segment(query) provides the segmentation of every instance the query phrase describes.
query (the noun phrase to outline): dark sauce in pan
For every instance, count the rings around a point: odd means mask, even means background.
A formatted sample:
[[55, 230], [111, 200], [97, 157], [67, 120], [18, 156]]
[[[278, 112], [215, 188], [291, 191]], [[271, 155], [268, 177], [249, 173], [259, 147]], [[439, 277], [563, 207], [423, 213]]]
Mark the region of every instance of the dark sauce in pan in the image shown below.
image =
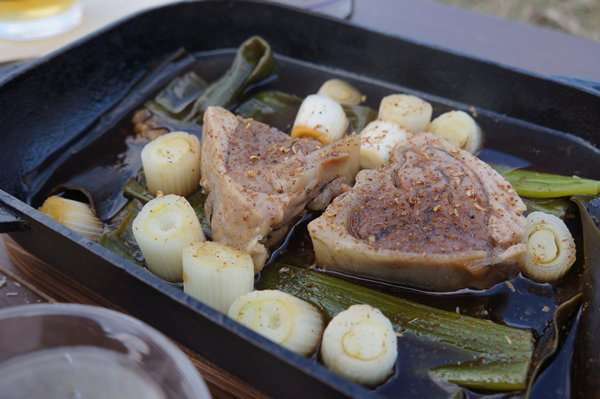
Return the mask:
[[[47, 196], [61, 190], [78, 190], [88, 196], [101, 219], [108, 221], [129, 201], [122, 193], [122, 185], [141, 168], [140, 152], [146, 141], [134, 138], [131, 121], [134, 111], [176, 75], [192, 69], [210, 83], [227, 69], [236, 50], [225, 50], [197, 54], [193, 57], [183, 52], [175, 55], [148, 73], [122, 101], [105, 115], [78, 141], [51, 155], [25, 177], [24, 183], [28, 188], [28, 202], [35, 207], [39, 207]], [[600, 156], [598, 150], [575, 137], [483, 110], [478, 110], [391, 84], [377, 81], [278, 56], [279, 76], [277, 81], [249, 91], [246, 96], [267, 88], [273, 88], [303, 97], [317, 91], [322, 82], [333, 77], [345, 78], [367, 96], [366, 104], [375, 109], [383, 96], [396, 92], [406, 92], [418, 95], [431, 102], [434, 107], [434, 117], [451, 109], [463, 109], [474, 114], [484, 133], [484, 151], [480, 154], [484, 160], [518, 167], [529, 166], [534, 170], [593, 178], [600, 178]], [[439, 308], [514, 326], [532, 329], [536, 342], [536, 355], [550, 342], [554, 312], [559, 305], [580, 292], [582, 263], [581, 226], [574, 206], [567, 221], [578, 243], [578, 260], [566, 277], [555, 285], [535, 283], [521, 276], [486, 290], [478, 291], [466, 289], [450, 293], [435, 293], [362, 278], [332, 273], [342, 278], [404, 298]], [[481, 396], [506, 397], [520, 396], [523, 392], [509, 393], [473, 392], [448, 384], [437, 383], [427, 378], [427, 370], [432, 366], [466, 360], [448, 348], [400, 337], [398, 343], [399, 355], [394, 374], [387, 382], [374, 389], [377, 394], [393, 397], [477, 397]], [[572, 356], [573, 338], [577, 318], [574, 314], [563, 327], [560, 350], [548, 367], [541, 373], [532, 391], [533, 397], [568, 397], [570, 388], [569, 363]], [[314, 257], [304, 221], [294, 229], [287, 244], [277, 252], [277, 260], [307, 266], [312, 265]], [[201, 127], [196, 125], [187, 130], [201, 137]]]

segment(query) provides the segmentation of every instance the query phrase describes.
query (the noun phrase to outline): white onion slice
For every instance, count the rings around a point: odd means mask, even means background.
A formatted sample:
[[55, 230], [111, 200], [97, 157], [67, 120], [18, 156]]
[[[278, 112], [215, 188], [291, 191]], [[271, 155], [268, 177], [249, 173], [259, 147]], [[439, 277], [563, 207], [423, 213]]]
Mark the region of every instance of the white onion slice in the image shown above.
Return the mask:
[[165, 194], [174, 194], [186, 196], [198, 190], [201, 173], [201, 152], [199, 140], [196, 136], [181, 131], [173, 132], [160, 136], [149, 143], [142, 149], [141, 158], [149, 192], [154, 195], [159, 191]]
[[97, 241], [102, 233], [103, 227], [103, 223], [93, 212], [90, 206], [86, 203], [55, 196], [48, 197], [39, 209], [43, 213], [49, 216], [60, 223], [72, 229], [82, 235], [92, 240]]
[[482, 140], [482, 133], [480, 127], [470, 115], [463, 111], [451, 111], [440, 115], [436, 118], [427, 126], [427, 130], [438, 137], [444, 139], [452, 144], [473, 154], [480, 149]]
[[147, 265], [151, 272], [164, 279], [173, 282], [181, 281], [183, 276], [182, 259], [182, 249], [193, 242], [206, 240], [197, 216], [194, 210], [185, 198], [174, 194], [170, 194], [163, 197], [159, 197], [147, 202], [132, 223], [134, 237], [138, 244], [146, 261]]
[[554, 282], [563, 276], [569, 269], [575, 261], [576, 255], [576, 249], [574, 240], [569, 230], [563, 221], [559, 218], [553, 215], [537, 211], [530, 213], [527, 217], [527, 224], [525, 236], [525, 240], [527, 244], [527, 251], [522, 263], [521, 267], [524, 273], [533, 280], [540, 282]]
[[369, 123], [360, 133], [361, 144], [360, 151], [360, 165], [361, 169], [371, 169], [376, 168], [388, 162], [391, 156], [394, 147], [398, 144], [406, 140], [407, 136], [407, 132], [395, 123], [381, 120], [377, 120]]
[[380, 103], [378, 118], [384, 120], [396, 123], [410, 132], [415, 133], [423, 132], [428, 124], [430, 123], [433, 109], [429, 103], [416, 96], [401, 94], [393, 94], [383, 98]]
[[307, 137], [315, 139], [325, 144], [329, 144], [342, 138], [345, 134], [349, 126], [349, 122], [341, 105], [335, 101], [328, 97], [317, 95], [309, 95], [303, 101], [299, 109], [295, 119], [291, 134], [293, 138], [303, 137]]
[[302, 355], [308, 355], [314, 352], [319, 342], [324, 327], [321, 313], [312, 305], [289, 294], [275, 290], [262, 290], [248, 293], [236, 299], [229, 309], [228, 315], [232, 318], [249, 328], [271, 340], [289, 349]]
[[359, 91], [347, 82], [339, 79], [330, 79], [323, 83], [317, 93], [319, 95], [328, 97], [343, 105], [357, 105], [361, 103], [363, 97]]
[[184, 291], [197, 299], [221, 312], [226, 314], [233, 301], [238, 297], [253, 290], [254, 282], [254, 266], [251, 256], [248, 254], [223, 244], [207, 241], [199, 241], [191, 244], [184, 248], [182, 255]]
[[370, 386], [374, 386], [383, 382], [392, 374], [397, 356], [397, 339], [391, 323], [379, 310], [368, 305], [353, 305], [333, 318], [325, 329], [321, 346], [321, 357], [325, 365], [334, 372], [358, 383]]

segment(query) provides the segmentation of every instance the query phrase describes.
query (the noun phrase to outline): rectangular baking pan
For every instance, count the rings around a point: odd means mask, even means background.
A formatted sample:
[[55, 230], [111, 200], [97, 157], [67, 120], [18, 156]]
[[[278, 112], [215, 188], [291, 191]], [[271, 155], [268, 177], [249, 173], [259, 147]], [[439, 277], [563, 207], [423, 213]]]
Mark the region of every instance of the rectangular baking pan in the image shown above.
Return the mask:
[[0, 120], [3, 166], [0, 171], [0, 229], [33, 254], [222, 367], [275, 397], [372, 397], [376, 393], [333, 374], [317, 363], [285, 350], [189, 297], [176, 288], [48, 218], [25, 202], [29, 191], [25, 176], [40, 166], [49, 155], [76, 144], [135, 84], [154, 63], [182, 47], [192, 53], [225, 48], [235, 48], [249, 36], [260, 35], [268, 41], [278, 57], [326, 75], [347, 77], [381, 89], [381, 93], [408, 91], [449, 107], [473, 107], [525, 132], [537, 132], [529, 137], [523, 137], [524, 149], [542, 135], [552, 136], [559, 142], [580, 141], [589, 151], [567, 169], [599, 163], [600, 96], [590, 88], [527, 73], [406, 39], [372, 31], [345, 22], [266, 3], [246, 1], [204, 1], [179, 3], [141, 13], [113, 25], [0, 79]]

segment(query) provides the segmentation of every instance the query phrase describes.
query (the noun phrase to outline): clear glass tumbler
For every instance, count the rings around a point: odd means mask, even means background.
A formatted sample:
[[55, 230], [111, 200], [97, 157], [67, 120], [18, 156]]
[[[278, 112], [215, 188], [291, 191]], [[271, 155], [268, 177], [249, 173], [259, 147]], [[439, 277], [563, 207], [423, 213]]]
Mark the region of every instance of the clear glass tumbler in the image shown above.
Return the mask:
[[15, 399], [67, 398], [108, 399], [134, 398], [157, 399], [209, 399], [210, 394], [200, 375], [189, 359], [168, 339], [160, 333], [142, 322], [126, 315], [103, 308], [74, 304], [36, 304], [13, 307], [0, 311], [0, 397]]
[[23, 41], [28, 40], [35, 40], [54, 36], [65, 32], [72, 29], [80, 23], [82, 18], [82, 5], [80, 0], [0, 0], [0, 38], [2, 39]]

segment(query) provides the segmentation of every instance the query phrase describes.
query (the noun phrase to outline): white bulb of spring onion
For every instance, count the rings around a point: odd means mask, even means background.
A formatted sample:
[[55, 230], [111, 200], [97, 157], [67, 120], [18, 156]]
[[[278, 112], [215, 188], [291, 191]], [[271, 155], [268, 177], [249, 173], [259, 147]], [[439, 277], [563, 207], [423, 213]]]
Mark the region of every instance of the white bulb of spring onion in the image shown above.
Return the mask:
[[271, 340], [293, 351], [305, 356], [313, 353], [317, 347], [324, 327], [321, 313], [312, 305], [287, 293], [275, 290], [262, 290], [248, 293], [236, 299], [231, 306], [228, 312], [229, 317]]
[[361, 103], [363, 97], [359, 91], [347, 82], [339, 79], [330, 79], [323, 83], [317, 93], [319, 95], [328, 97], [343, 105], [357, 105]]
[[321, 346], [321, 357], [326, 367], [343, 376], [358, 383], [370, 386], [374, 386], [383, 382], [392, 374], [397, 356], [397, 339], [391, 323], [379, 310], [368, 305], [353, 305], [333, 318], [325, 329]]
[[43, 213], [49, 216], [60, 223], [68, 227], [82, 235], [92, 240], [97, 241], [102, 233], [103, 227], [103, 223], [93, 212], [89, 204], [60, 197], [56, 196], [48, 197], [39, 209]]
[[479, 150], [482, 140], [482, 133], [480, 127], [470, 115], [463, 111], [451, 111], [440, 115], [436, 118], [427, 126], [427, 130], [440, 138], [444, 139], [452, 144], [473, 154]]
[[554, 282], [563, 276], [569, 269], [575, 261], [576, 255], [576, 249], [574, 240], [568, 228], [561, 219], [553, 215], [535, 211], [531, 213], [527, 216], [527, 224], [525, 236], [525, 240], [527, 245], [527, 251], [522, 262], [521, 267], [524, 273], [533, 280], [540, 282]]
[[319, 95], [309, 95], [303, 101], [299, 109], [295, 119], [291, 134], [293, 138], [306, 137], [315, 139], [325, 144], [329, 144], [342, 138], [345, 134], [349, 126], [349, 122], [341, 105], [337, 102], [328, 97]]
[[149, 192], [154, 195], [159, 191], [168, 194], [175, 194], [183, 196], [189, 195], [199, 189], [199, 183], [201, 175], [201, 153], [200, 142], [196, 136], [183, 132], [173, 132], [163, 135], [146, 144], [141, 153], [141, 158]]
[[378, 118], [384, 120], [396, 123], [410, 132], [416, 133], [423, 132], [431, 120], [432, 112], [432, 105], [418, 97], [412, 95], [398, 94], [394, 94], [385, 97], [381, 100], [379, 109]]
[[179, 282], [183, 278], [182, 255], [183, 248], [193, 242], [206, 240], [197, 216], [194, 210], [185, 198], [174, 194], [170, 194], [163, 197], [159, 197], [147, 202], [132, 223], [134, 237], [141, 250], [150, 271], [156, 275], [170, 282]]
[[244, 294], [252, 291], [254, 287], [254, 266], [251, 256], [248, 254], [220, 243], [207, 241], [199, 241], [191, 244], [184, 248], [182, 254], [184, 291], [193, 297], [223, 313], [227, 314], [229, 308], [235, 299]]
[[406, 140], [407, 136], [407, 132], [395, 123], [381, 120], [377, 120], [369, 123], [360, 133], [361, 144], [360, 151], [360, 165], [361, 169], [369, 169], [376, 168], [388, 162], [391, 156], [393, 148], [398, 144]]

